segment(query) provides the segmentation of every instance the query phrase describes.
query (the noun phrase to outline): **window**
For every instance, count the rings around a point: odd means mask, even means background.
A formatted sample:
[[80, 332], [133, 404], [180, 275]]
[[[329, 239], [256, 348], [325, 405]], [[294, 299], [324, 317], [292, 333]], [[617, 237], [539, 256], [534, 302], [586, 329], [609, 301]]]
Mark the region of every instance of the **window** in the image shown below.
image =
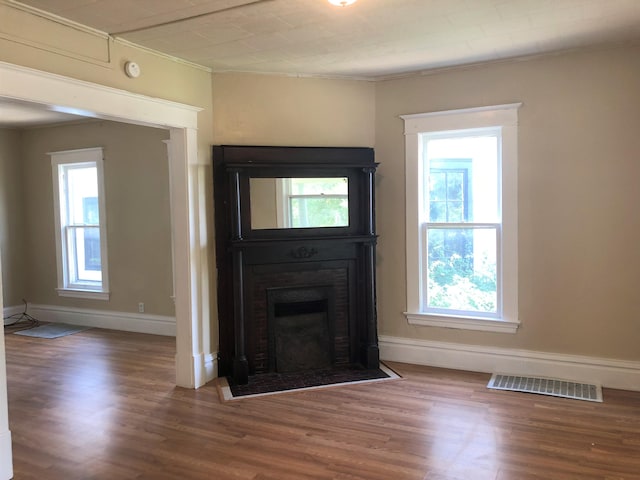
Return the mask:
[[279, 206], [279, 220], [278, 224], [287, 228], [303, 228], [348, 226], [348, 179], [344, 177], [310, 178], [301, 177], [299, 178], [280, 178], [277, 185], [277, 194]]
[[56, 228], [56, 248], [58, 268], [58, 295], [108, 300], [107, 260], [103, 178], [103, 157], [102, 148], [85, 149], [56, 152], [51, 152], [54, 190], [54, 208]]
[[412, 324], [515, 333], [518, 325], [517, 304], [517, 110], [520, 104], [505, 105], [404, 116], [406, 141], [407, 231], [407, 319]]

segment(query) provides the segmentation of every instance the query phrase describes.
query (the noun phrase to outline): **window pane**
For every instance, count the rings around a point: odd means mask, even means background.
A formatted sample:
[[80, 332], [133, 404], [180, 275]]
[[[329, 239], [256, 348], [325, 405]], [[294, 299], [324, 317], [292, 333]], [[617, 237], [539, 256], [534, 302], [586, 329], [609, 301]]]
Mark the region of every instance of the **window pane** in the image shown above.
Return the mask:
[[83, 206], [82, 204], [83, 223], [89, 225], [99, 225], [99, 213], [98, 200], [97, 196], [95, 197], [84, 197], [82, 200]]
[[430, 215], [430, 222], [436, 222], [443, 223], [447, 221], [447, 203], [443, 201], [437, 201], [439, 202], [432, 201], [429, 206], [430, 210], [429, 209]]
[[447, 172], [447, 200], [454, 201], [462, 201], [464, 198], [464, 190], [466, 183], [466, 172], [453, 170], [455, 171]]
[[99, 225], [97, 168], [93, 166], [74, 167], [66, 167], [66, 176], [68, 219], [69, 225], [79, 225], [86, 224]]
[[291, 178], [291, 195], [348, 195], [348, 179], [345, 177], [330, 178]]
[[464, 222], [468, 220], [468, 191], [469, 171], [471, 163], [470, 159], [458, 159], [455, 164], [441, 160], [432, 162], [429, 175], [429, 189], [430, 221], [439, 223], [450, 222]]
[[295, 228], [314, 227], [324, 227], [343, 226], [348, 225], [348, 201], [347, 197], [327, 197], [319, 196], [317, 197], [296, 197], [290, 198], [290, 209], [291, 227]]
[[84, 237], [81, 239], [83, 247], [84, 261], [83, 263], [85, 271], [101, 271], [100, 241], [99, 230], [98, 228], [84, 228], [82, 233]]
[[102, 281], [101, 265], [100, 242], [100, 233], [98, 227], [68, 227], [67, 242], [67, 257], [69, 276], [69, 280], [70, 284], [86, 283], [90, 284]]
[[435, 169], [431, 169], [430, 182], [429, 187], [429, 194], [430, 200], [435, 202], [440, 201], [446, 201], [447, 197], [446, 195], [447, 189], [446, 187], [447, 183], [447, 175], [445, 171], [439, 171]]
[[465, 213], [465, 207], [464, 202], [460, 201], [448, 201], [447, 204], [447, 222], [463, 222], [466, 220]]
[[496, 228], [471, 228], [457, 229], [427, 228], [427, 308], [437, 308], [492, 313], [497, 312], [496, 241]]
[[[495, 223], [499, 221], [499, 191], [498, 187], [499, 149], [499, 134], [477, 135], [479, 136], [452, 136], [445, 138], [426, 138], [426, 158], [428, 182], [428, 201], [430, 214], [437, 214], [437, 217], [430, 216], [429, 222], [462, 222]], [[439, 206], [435, 210], [430, 207], [433, 202], [445, 202], [445, 207]]]

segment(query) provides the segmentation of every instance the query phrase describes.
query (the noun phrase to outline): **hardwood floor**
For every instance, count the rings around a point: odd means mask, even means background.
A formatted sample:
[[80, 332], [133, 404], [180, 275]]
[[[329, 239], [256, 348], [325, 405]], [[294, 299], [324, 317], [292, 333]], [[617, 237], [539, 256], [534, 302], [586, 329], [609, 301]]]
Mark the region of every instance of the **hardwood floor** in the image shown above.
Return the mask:
[[398, 364], [391, 364], [404, 378], [400, 380], [331, 388], [222, 403], [213, 383], [195, 391], [173, 387], [175, 339], [95, 329], [50, 341], [6, 334], [10, 426], [13, 438], [15, 480], [240, 479], [267, 480], [310, 479], [354, 480], [425, 479], [433, 480], [640, 479], [640, 393], [604, 389], [604, 404], [485, 389], [489, 375]]

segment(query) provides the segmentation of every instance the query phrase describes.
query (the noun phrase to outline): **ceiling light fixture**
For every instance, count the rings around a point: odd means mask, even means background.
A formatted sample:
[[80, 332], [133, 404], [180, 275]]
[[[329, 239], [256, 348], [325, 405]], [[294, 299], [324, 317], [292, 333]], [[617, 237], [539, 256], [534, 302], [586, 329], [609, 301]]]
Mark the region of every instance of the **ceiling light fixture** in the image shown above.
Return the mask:
[[358, 0], [328, 0], [329, 2], [330, 3], [336, 6], [345, 7], [353, 4]]

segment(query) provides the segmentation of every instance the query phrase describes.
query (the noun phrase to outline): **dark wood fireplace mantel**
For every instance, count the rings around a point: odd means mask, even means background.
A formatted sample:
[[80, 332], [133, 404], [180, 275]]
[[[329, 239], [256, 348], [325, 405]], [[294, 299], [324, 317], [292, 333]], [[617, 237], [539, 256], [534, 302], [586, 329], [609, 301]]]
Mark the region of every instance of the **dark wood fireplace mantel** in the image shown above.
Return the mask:
[[[376, 166], [373, 150], [367, 148], [219, 146], [213, 146], [216, 243], [218, 275], [219, 351], [219, 371], [221, 376], [230, 376], [238, 384], [246, 383], [249, 375], [296, 368], [295, 353], [305, 351], [304, 342], [317, 342], [306, 349], [315, 352], [310, 358], [300, 359], [300, 368], [313, 368], [313, 361], [335, 365], [357, 364], [370, 369], [379, 367], [377, 335], [375, 285], [375, 234], [374, 177]], [[283, 194], [281, 185], [289, 179], [313, 179], [340, 179], [348, 184], [348, 194], [334, 196], [347, 205], [345, 217], [337, 226], [297, 226], [281, 218], [296, 209], [292, 205], [302, 205], [299, 196]], [[266, 208], [272, 198], [261, 193], [258, 203], [258, 186], [276, 197], [272, 203], [280, 205], [271, 225], [268, 221], [272, 215]], [[299, 341], [292, 337], [298, 330], [305, 329]], [[323, 193], [314, 197], [323, 201], [330, 196]], [[290, 343], [292, 351], [285, 351]]]

